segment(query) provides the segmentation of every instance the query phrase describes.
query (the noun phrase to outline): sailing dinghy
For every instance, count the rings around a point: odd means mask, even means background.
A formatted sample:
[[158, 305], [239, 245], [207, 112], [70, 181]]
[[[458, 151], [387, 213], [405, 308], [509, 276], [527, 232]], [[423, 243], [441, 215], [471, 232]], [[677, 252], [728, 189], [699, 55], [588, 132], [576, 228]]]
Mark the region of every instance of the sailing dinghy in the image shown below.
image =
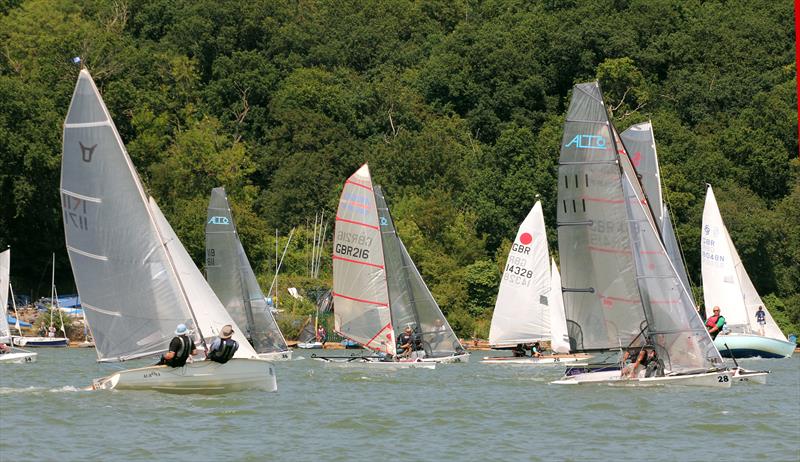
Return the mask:
[[[19, 328], [20, 336], [12, 336], [13, 344], [21, 347], [25, 346], [30, 347], [66, 347], [70, 344], [66, 333], [63, 321], [63, 314], [58, 304], [58, 299], [56, 291], [54, 278], [55, 272], [55, 254], [53, 254], [53, 260], [51, 278], [51, 306], [49, 314], [50, 325], [49, 326], [49, 335], [45, 336], [24, 336]], [[56, 311], [58, 314], [62, 336], [56, 337], [55, 335], [54, 314]]]
[[250, 342], [260, 358], [271, 360], [290, 360], [292, 355], [262, 292], [238, 235], [224, 187], [212, 189], [205, 228], [206, 244], [206, 277], [210, 286], [236, 323], [244, 329], [244, 335]]
[[277, 389], [274, 367], [271, 363], [260, 359], [200, 273], [153, 199], [147, 196], [97, 88], [88, 71], [81, 69], [64, 126], [63, 151], [61, 177], [61, 196], [67, 249], [79, 294], [96, 343], [96, 350], [99, 362], [115, 362], [156, 356], [167, 351], [176, 325], [181, 323], [192, 326], [200, 348], [226, 324], [232, 324], [239, 347], [233, 359], [224, 364], [203, 360], [187, 363], [185, 367], [152, 366], [120, 371], [94, 382], [93, 389], [138, 389], [180, 393], [218, 393], [252, 389], [272, 391]]
[[570, 348], [562, 299], [560, 278], [554, 261], [550, 261], [541, 202], [537, 201], [520, 226], [508, 256], [499, 289], [490, 327], [489, 342], [491, 347], [509, 347], [519, 344], [526, 344], [548, 339], [551, 343], [551, 350], [557, 354], [538, 357], [486, 357], [480, 362], [488, 364], [558, 365], [587, 359], [588, 355], [568, 355]]
[[571, 334], [582, 334], [573, 340], [595, 348], [611, 349], [617, 346], [629, 345], [639, 337], [657, 353], [662, 369], [652, 376], [623, 377], [620, 369], [570, 374], [553, 383], [560, 384], [596, 383], [637, 386], [673, 384], [718, 387], [731, 387], [734, 371], [725, 369], [719, 353], [703, 325], [687, 288], [681, 280], [664, 247], [655, 218], [624, 146], [609, 118], [598, 83], [594, 82], [575, 85], [566, 120], [559, 162], [558, 235], [566, 312], [577, 326]]
[[[745, 358], [749, 357], [772, 358], [786, 358], [793, 354], [796, 344], [788, 340], [770, 314], [751, 281], [736, 250], [721, 216], [712, 187], [708, 185], [703, 215], [701, 246], [701, 265], [705, 306], [707, 311], [716, 306], [721, 307], [721, 314], [725, 317], [728, 334], [724, 330], [713, 340], [722, 355], [726, 357]], [[764, 325], [758, 325], [756, 316], [759, 306], [764, 310]]]
[[[5, 345], [10, 344], [12, 340], [7, 316], [8, 296], [10, 292], [10, 248], [0, 253], [0, 342]], [[10, 348], [8, 352], [0, 354], [0, 364], [14, 364], [30, 362], [36, 362], [37, 353], [15, 348]]]
[[[333, 247], [333, 286], [335, 330], [340, 335], [382, 356], [378, 358], [365, 358], [364, 362], [384, 367], [412, 366], [415, 362], [432, 363], [468, 362], [469, 355], [461, 344], [436, 303], [396, 232], [384, 195], [379, 186], [373, 186], [368, 166], [364, 164], [345, 183], [338, 206]], [[399, 355], [396, 342], [399, 334], [407, 325], [413, 329], [414, 352], [406, 357]], [[348, 363], [354, 362], [345, 358]]]

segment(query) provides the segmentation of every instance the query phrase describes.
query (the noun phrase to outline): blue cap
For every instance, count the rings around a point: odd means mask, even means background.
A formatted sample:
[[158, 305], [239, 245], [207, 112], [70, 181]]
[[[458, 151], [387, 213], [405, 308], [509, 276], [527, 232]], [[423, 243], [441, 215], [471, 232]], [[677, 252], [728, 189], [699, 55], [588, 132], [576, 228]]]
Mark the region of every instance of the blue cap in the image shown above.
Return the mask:
[[187, 333], [188, 331], [188, 329], [186, 325], [181, 323], [177, 325], [175, 332], [176, 335], [182, 335]]

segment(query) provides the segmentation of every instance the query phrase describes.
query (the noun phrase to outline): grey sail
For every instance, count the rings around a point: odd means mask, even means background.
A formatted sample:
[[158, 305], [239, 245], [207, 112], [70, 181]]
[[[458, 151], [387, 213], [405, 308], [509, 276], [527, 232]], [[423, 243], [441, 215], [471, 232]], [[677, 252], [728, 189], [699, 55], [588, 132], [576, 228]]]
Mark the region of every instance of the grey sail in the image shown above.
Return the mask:
[[224, 188], [220, 187], [212, 189], [206, 223], [206, 279], [228, 312], [258, 353], [270, 353], [289, 349], [272, 314], [267, 307], [265, 299], [239, 238]]
[[663, 197], [663, 192], [661, 187], [660, 170], [653, 130], [651, 122], [644, 122], [630, 127], [621, 133], [620, 136], [646, 196], [654, 217], [660, 227], [664, 245], [685, 287], [690, 288], [688, 277], [683, 260], [682, 254], [675, 235], [670, 214]]
[[0, 342], [10, 342], [10, 329], [7, 320], [7, 312], [8, 298], [10, 283], [10, 249], [0, 252]]
[[381, 187], [375, 184], [374, 191], [381, 232], [392, 320], [398, 335], [407, 325], [411, 325], [422, 344], [428, 357], [442, 357], [465, 353], [464, 349], [427, 287], [397, 233]]
[[645, 339], [655, 347], [660, 358], [664, 361], [666, 369], [674, 373], [703, 371], [722, 365], [722, 360], [698, 314], [687, 286], [683, 284], [662, 242], [651, 211], [628, 157], [620, 152], [620, 162], [623, 172], [623, 184], [629, 217], [629, 230], [634, 258], [641, 305], [646, 319]]
[[101, 361], [132, 359], [166, 351], [177, 323], [191, 324], [192, 317], [188, 303], [183, 295], [147, 203], [147, 197], [111, 118], [89, 73], [81, 70], [64, 127], [61, 179], [61, 199], [67, 248], [83, 308], [95, 338], [97, 355]]
[[565, 310], [572, 347], [577, 350], [609, 349], [628, 344], [638, 336], [645, 322], [636, 282], [636, 272], [628, 229], [628, 217], [614, 137], [598, 85], [594, 83], [575, 85], [566, 120], [559, 162], [557, 219], [560, 262]]

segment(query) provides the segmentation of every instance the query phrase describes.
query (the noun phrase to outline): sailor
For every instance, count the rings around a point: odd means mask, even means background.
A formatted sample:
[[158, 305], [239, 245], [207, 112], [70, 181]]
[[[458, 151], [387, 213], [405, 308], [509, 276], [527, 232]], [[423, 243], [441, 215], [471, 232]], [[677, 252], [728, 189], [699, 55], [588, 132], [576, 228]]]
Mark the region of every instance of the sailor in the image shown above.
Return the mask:
[[10, 348], [4, 343], [0, 342], [0, 354], [10, 353]]
[[316, 341], [321, 343], [324, 348], [324, 346], [327, 340], [327, 333], [323, 325], [319, 325], [316, 332], [315, 339]]
[[640, 365], [646, 368], [645, 377], [659, 376], [663, 376], [663, 364], [658, 357], [655, 349], [651, 346], [645, 346], [639, 353], [635, 362], [628, 367], [627, 375], [632, 378], [637, 378], [637, 370]]
[[189, 330], [185, 324], [178, 324], [175, 331], [175, 336], [170, 343], [168, 352], [163, 355], [157, 365], [166, 365], [172, 367], [183, 367], [186, 363], [190, 355], [193, 355], [197, 353], [196, 347], [193, 340], [188, 336]]
[[207, 356], [208, 359], [222, 364], [226, 363], [233, 357], [239, 346], [237, 341], [236, 341], [231, 338], [234, 332], [231, 325], [224, 325], [218, 337], [212, 344]]
[[531, 356], [532, 357], [538, 358], [542, 356], [541, 351], [542, 351], [542, 347], [541, 346], [539, 341], [535, 342], [530, 346]]
[[398, 337], [398, 349], [403, 351], [400, 351], [399, 356], [405, 357], [409, 357], [414, 349], [414, 335], [413, 330], [410, 324], [405, 327], [403, 334], [402, 332]]
[[716, 338], [725, 325], [726, 321], [724, 317], [720, 313], [720, 306], [714, 306], [713, 311], [713, 315], [707, 319], [706, 323], [706, 327], [708, 331], [712, 338], [712, 340]]
[[755, 314], [756, 320], [758, 325], [759, 335], [764, 337], [765, 333], [766, 317], [766, 313], [763, 308], [763, 306], [759, 306]]
[[525, 357], [526, 355], [526, 349], [524, 344], [520, 343], [519, 342], [512, 350], [513, 357]]

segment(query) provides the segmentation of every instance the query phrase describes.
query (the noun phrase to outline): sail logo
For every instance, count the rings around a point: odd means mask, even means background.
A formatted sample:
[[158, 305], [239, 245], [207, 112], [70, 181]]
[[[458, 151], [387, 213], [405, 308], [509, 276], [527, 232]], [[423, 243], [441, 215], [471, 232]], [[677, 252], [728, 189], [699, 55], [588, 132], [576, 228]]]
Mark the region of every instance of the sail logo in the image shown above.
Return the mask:
[[226, 217], [222, 216], [214, 216], [209, 219], [208, 224], [222, 225], [226, 225], [230, 224], [230, 220]]
[[710, 226], [707, 225], [704, 227], [704, 231], [706, 235], [709, 235], [710, 233]]
[[565, 147], [569, 147], [574, 146], [579, 149], [597, 149], [604, 150], [607, 146], [607, 142], [606, 138], [600, 135], [577, 134], [570, 142], [565, 145]]
[[382, 216], [380, 218], [380, 226], [388, 226], [388, 220], [386, 217]]
[[82, 142], [79, 142], [80, 148], [81, 148], [82, 158], [83, 161], [88, 163], [91, 162], [94, 151], [96, 149], [97, 145], [98, 144], [92, 145], [94, 146], [88, 147], [84, 146]]

